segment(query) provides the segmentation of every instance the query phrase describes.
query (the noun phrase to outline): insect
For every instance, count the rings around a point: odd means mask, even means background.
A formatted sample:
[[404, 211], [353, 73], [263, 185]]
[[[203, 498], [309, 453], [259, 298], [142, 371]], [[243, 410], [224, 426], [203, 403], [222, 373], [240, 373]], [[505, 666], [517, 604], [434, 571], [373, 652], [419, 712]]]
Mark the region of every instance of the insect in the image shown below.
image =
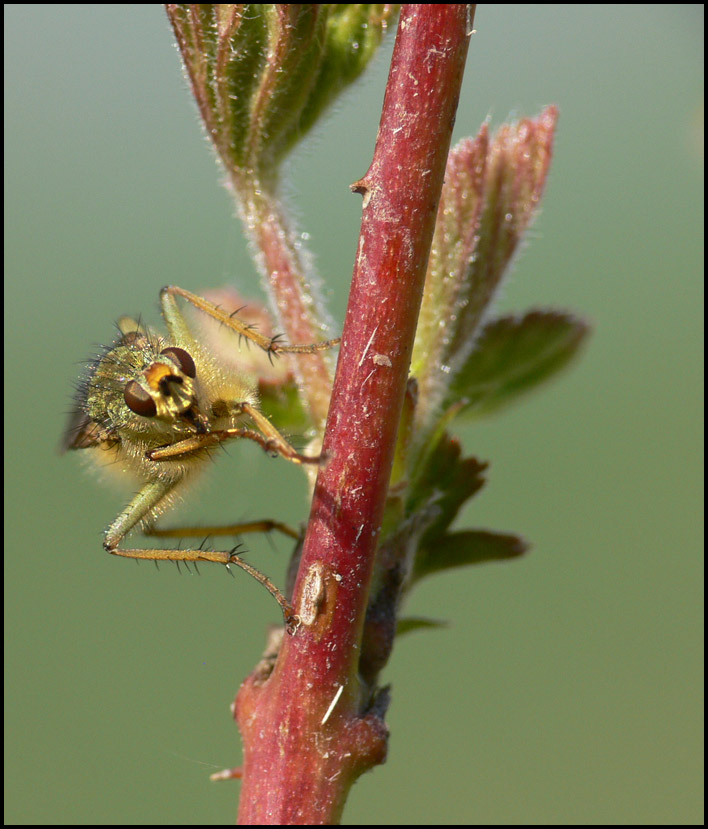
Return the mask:
[[[166, 338], [131, 318], [123, 317], [118, 322], [120, 336], [94, 362], [78, 390], [74, 410], [62, 444], [64, 449], [89, 450], [100, 465], [109, 466], [136, 480], [140, 489], [105, 531], [104, 548], [113, 555], [137, 559], [187, 561], [206, 561], [237, 565], [256, 578], [278, 600], [287, 622], [292, 619], [292, 609], [283, 595], [268, 578], [233, 552], [201, 550], [133, 549], [120, 547], [125, 536], [139, 524], [147, 535], [196, 535], [195, 529], [182, 531], [159, 530], [154, 527], [157, 517], [172, 506], [181, 488], [209, 457], [212, 448], [230, 439], [246, 438], [296, 464], [317, 464], [321, 458], [299, 454], [259, 409], [255, 386], [237, 372], [224, 368], [192, 332], [178, 304], [179, 297], [264, 350], [271, 357], [280, 353], [309, 353], [337, 345], [339, 339], [308, 345], [282, 345], [277, 337], [269, 338], [209, 301], [176, 286], [166, 286], [160, 293], [161, 310], [167, 330]], [[265, 522], [265, 528], [283, 528], [276, 522]]]

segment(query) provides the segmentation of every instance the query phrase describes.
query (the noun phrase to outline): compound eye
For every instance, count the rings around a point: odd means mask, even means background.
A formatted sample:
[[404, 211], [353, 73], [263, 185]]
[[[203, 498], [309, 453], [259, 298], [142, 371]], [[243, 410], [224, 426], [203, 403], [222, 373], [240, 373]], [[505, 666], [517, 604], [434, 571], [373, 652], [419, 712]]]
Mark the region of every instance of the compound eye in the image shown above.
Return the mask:
[[188, 377], [194, 379], [196, 376], [196, 367], [193, 359], [187, 351], [178, 347], [169, 347], [162, 350], [161, 354], [169, 357], [176, 362], [182, 372]]
[[156, 415], [157, 411], [156, 403], [150, 395], [142, 388], [138, 382], [131, 380], [126, 385], [124, 391], [124, 400], [128, 407], [135, 413], [144, 417], [152, 417]]

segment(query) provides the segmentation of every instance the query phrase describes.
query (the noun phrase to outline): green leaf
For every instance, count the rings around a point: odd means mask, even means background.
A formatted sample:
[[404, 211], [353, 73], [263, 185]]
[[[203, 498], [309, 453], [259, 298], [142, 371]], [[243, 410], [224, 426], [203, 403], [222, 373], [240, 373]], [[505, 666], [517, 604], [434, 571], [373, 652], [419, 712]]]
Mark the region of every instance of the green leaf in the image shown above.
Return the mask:
[[528, 545], [520, 536], [481, 530], [469, 530], [445, 534], [435, 538], [435, 544], [420, 549], [416, 559], [412, 579], [413, 583], [430, 574], [449, 569], [492, 561], [513, 559], [522, 555], [528, 550]]
[[380, 4], [167, 4], [167, 9], [198, 106], [208, 134], [228, 172], [267, 182], [275, 179], [279, 161], [304, 136], [341, 91], [361, 74], [376, 50], [389, 23], [393, 22], [399, 6]]
[[415, 517], [413, 522], [420, 521], [425, 527], [422, 537], [422, 545], [425, 546], [444, 533], [457, 515], [461, 506], [481, 489], [485, 482], [484, 473], [488, 465], [473, 457], [462, 458], [459, 441], [444, 432], [422, 464], [421, 470], [414, 475], [406, 504], [406, 515]]
[[531, 311], [522, 316], [506, 316], [490, 322], [484, 329], [473, 351], [455, 379], [451, 389], [448, 404], [464, 401], [463, 415], [486, 415], [514, 402], [518, 397], [534, 388], [566, 366], [577, 353], [590, 329], [586, 322], [570, 314], [556, 311]]

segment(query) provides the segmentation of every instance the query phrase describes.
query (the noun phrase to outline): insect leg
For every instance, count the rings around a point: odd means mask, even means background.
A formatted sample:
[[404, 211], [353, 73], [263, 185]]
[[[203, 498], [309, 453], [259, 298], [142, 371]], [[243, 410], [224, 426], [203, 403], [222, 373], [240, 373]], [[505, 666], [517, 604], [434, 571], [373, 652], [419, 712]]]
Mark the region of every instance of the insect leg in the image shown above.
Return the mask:
[[211, 561], [223, 564], [231, 563], [231, 554], [227, 552], [194, 551], [188, 550], [134, 549], [120, 549], [118, 546], [124, 537], [141, 521], [147, 518], [172, 491], [178, 482], [166, 483], [158, 480], [146, 483], [124, 510], [107, 529], [103, 547], [113, 555], [138, 559], [157, 560]]
[[267, 439], [268, 448], [272, 448], [287, 460], [296, 463], [320, 463], [320, 456], [305, 456], [297, 452], [293, 446], [287, 441], [266, 416], [249, 403], [245, 402], [241, 404], [242, 412], [247, 414]]
[[125, 535], [154, 510], [160, 503], [175, 487], [177, 483], [165, 483], [161, 481], [147, 482], [126, 508], [108, 528], [104, 544], [105, 549], [113, 555], [130, 558], [156, 561], [213, 562], [225, 565], [236, 565], [248, 573], [268, 590], [281, 607], [287, 628], [292, 631], [297, 621], [292, 607], [280, 590], [263, 574], [233, 552], [223, 551], [154, 549], [122, 549], [117, 546]]
[[177, 306], [176, 297], [179, 296], [240, 335], [252, 341], [269, 354], [286, 353], [309, 353], [334, 347], [340, 342], [340, 338], [307, 345], [286, 345], [279, 342], [277, 337], [270, 338], [259, 333], [254, 329], [207, 300], [176, 286], [165, 286], [161, 292], [161, 304], [166, 323], [171, 334], [184, 338], [193, 339], [182, 315]]
[[275, 452], [293, 463], [320, 463], [320, 457], [305, 456], [296, 451], [264, 415], [248, 403], [241, 403], [242, 412], [249, 415], [261, 431], [245, 428], [235, 428], [215, 431], [193, 436], [181, 441], [149, 451], [147, 455], [150, 460], [157, 461], [172, 459], [221, 442], [237, 438], [245, 438], [257, 443], [267, 452]]
[[146, 483], [127, 506], [112, 523], [106, 531], [104, 546], [107, 551], [113, 553], [123, 537], [141, 521], [147, 517], [163, 499], [169, 495], [176, 485], [176, 483], [157, 480]]

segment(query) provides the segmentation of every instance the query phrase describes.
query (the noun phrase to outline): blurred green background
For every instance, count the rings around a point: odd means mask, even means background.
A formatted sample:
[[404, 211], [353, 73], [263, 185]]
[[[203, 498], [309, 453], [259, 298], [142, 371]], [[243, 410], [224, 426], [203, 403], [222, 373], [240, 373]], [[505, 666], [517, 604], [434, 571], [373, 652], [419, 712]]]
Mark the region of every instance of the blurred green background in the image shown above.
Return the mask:
[[[557, 102], [562, 113], [545, 205], [498, 306], [503, 311], [550, 305], [583, 312], [595, 325], [589, 348], [570, 371], [516, 409], [464, 431], [466, 450], [492, 462], [488, 486], [469, 508], [462, 524], [520, 532], [534, 544], [526, 559], [430, 579], [411, 597], [408, 612], [451, 620], [451, 628], [402, 639], [383, 678], [393, 687], [389, 762], [357, 782], [344, 817], [348, 824], [697, 824], [702, 817], [702, 357], [703, 5], [483, 5], [478, 7], [455, 138], [474, 133], [488, 115], [494, 125]], [[164, 11], [160, 5], [10, 5], [6, 6], [6, 361], [6, 822], [16, 824], [227, 824], [234, 820], [238, 783], [209, 783], [209, 773], [240, 762], [239, 737], [228, 708], [236, 689], [261, 655], [265, 625], [279, 621], [276, 603], [247, 577], [204, 566], [200, 578], [111, 558], [101, 550], [102, 531], [124, 503], [124, 496], [82, 472], [79, 456], [60, 457], [56, 450], [80, 362], [113, 336], [118, 315], [139, 313], [157, 323], [159, 288], [170, 281], [195, 291], [227, 283], [256, 296], [259, 282], [189, 97]], [[358, 232], [361, 200], [346, 188], [366, 171], [375, 138], [392, 38], [374, 68], [345, 98], [293, 162], [288, 195], [315, 253], [337, 323], [341, 325]], [[181, 509], [180, 519], [218, 522], [270, 516], [297, 524], [307, 513], [300, 471], [249, 446], [233, 447]], [[289, 544], [253, 539], [250, 558], [281, 583]]]

